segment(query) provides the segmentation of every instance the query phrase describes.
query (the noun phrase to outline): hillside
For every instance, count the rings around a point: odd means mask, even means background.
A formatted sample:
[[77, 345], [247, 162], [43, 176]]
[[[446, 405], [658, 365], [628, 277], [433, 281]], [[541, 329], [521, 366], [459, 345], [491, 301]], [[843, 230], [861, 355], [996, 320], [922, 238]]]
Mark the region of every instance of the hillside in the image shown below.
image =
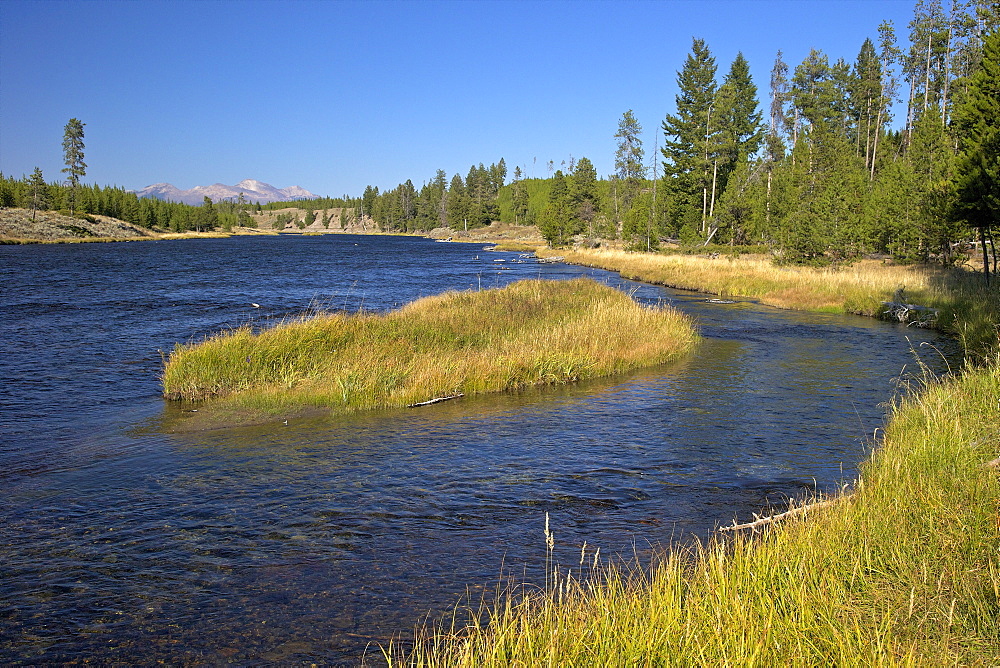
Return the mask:
[[37, 211], [33, 222], [31, 209], [5, 208], [0, 210], [0, 243], [8, 243], [24, 241], [59, 241], [97, 239], [140, 239], [154, 236], [150, 231], [124, 221], [106, 216], [90, 215], [85, 219], [47, 211]]

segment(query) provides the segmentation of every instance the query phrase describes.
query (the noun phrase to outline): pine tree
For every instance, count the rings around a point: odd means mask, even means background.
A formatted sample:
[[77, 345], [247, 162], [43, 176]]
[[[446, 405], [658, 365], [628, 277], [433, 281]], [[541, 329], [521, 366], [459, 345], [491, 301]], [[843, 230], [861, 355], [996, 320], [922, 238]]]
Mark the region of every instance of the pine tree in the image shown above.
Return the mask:
[[948, 77], [948, 54], [952, 32], [949, 19], [945, 15], [940, 0], [918, 0], [914, 12], [914, 19], [909, 23], [911, 48], [904, 62], [904, 72], [910, 83], [910, 96], [907, 128], [911, 133], [918, 116], [932, 106], [940, 105], [944, 94], [945, 84]]
[[84, 154], [84, 123], [75, 118], [70, 118], [64, 129], [63, 147], [65, 167], [62, 172], [68, 174], [67, 180], [70, 188], [69, 197], [71, 214], [75, 213], [77, 198], [77, 192], [80, 180], [86, 173], [87, 165], [83, 162]]
[[515, 224], [527, 224], [528, 202], [528, 195], [526, 187], [523, 181], [523, 174], [520, 167], [515, 167], [513, 183], [511, 185], [512, 210]]
[[854, 137], [857, 154], [864, 157], [866, 168], [870, 169], [873, 161], [873, 151], [877, 134], [881, 131], [880, 118], [883, 109], [882, 96], [881, 64], [874, 43], [869, 39], [865, 39], [854, 65], [854, 76], [849, 90], [850, 112], [851, 120], [855, 127]]
[[837, 89], [833, 69], [830, 67], [828, 57], [820, 51], [813, 49], [803, 62], [795, 69], [792, 84], [791, 96], [799, 117], [807, 127], [814, 127], [821, 125], [832, 131], [840, 125], [841, 115], [837, 105], [840, 93]]
[[379, 195], [379, 190], [377, 186], [367, 185], [364, 191], [361, 200], [361, 205], [360, 219], [364, 225], [364, 218], [367, 217], [374, 219], [376, 205]]
[[597, 191], [597, 172], [591, 161], [585, 157], [581, 157], [574, 165], [569, 184], [570, 196], [573, 206], [573, 215], [580, 221], [590, 237], [594, 237], [594, 229], [593, 225], [595, 217], [600, 210], [600, 204]]
[[762, 238], [770, 232], [771, 220], [773, 177], [776, 164], [785, 157], [785, 145], [782, 137], [786, 126], [784, 109], [789, 95], [788, 66], [784, 61], [782, 52], [778, 50], [770, 76], [770, 124], [765, 143], [766, 148], [764, 168], [766, 172], [766, 182], [763, 203], [763, 220], [759, 222], [755, 231], [760, 233]]
[[490, 190], [495, 196], [504, 185], [505, 183], [507, 172], [507, 168], [504, 160], [502, 157], [497, 164], [491, 164], [489, 169], [490, 183]]
[[551, 247], [567, 245], [574, 234], [579, 233], [579, 225], [572, 215], [572, 201], [568, 185], [562, 170], [556, 170], [552, 178], [552, 182], [547, 205], [541, 216], [540, 231]]
[[884, 22], [879, 26], [880, 46], [879, 56], [880, 62], [880, 77], [882, 88], [872, 145], [869, 168], [869, 177], [872, 181], [875, 177], [875, 170], [879, 145], [884, 134], [883, 129], [891, 120], [890, 107], [895, 102], [898, 89], [898, 82], [894, 70], [894, 65], [901, 58], [901, 53], [896, 44], [895, 31], [891, 22]]
[[758, 109], [757, 89], [751, 78], [749, 66], [742, 53], [738, 53], [717, 95], [716, 107], [720, 118], [720, 127], [717, 156], [713, 162], [713, 175], [708, 198], [707, 217], [715, 227], [714, 216], [716, 202], [723, 196], [729, 186], [731, 176], [740, 164], [748, 163], [749, 159], [759, 151], [764, 135], [761, 115]]
[[459, 174], [455, 174], [452, 179], [447, 194], [447, 222], [449, 226], [456, 230], [468, 228], [469, 219], [469, 198], [467, 192], [466, 185]]
[[945, 265], [954, 260], [950, 243], [961, 236], [961, 230], [948, 216], [948, 199], [950, 191], [950, 182], [954, 172], [955, 154], [952, 146], [953, 142], [940, 118], [940, 109], [931, 106], [916, 122], [906, 161], [910, 164], [916, 189], [913, 199], [916, 211], [915, 222], [915, 234], [919, 240], [918, 259], [926, 261], [935, 253]]
[[205, 195], [202, 206], [198, 208], [195, 216], [196, 228], [198, 232], [211, 230], [215, 228], [218, 221], [218, 214], [215, 209], [212, 200]]
[[679, 92], [676, 98], [676, 115], [668, 114], [662, 124], [664, 145], [662, 149], [665, 191], [674, 205], [669, 215], [676, 230], [700, 228], [702, 234], [706, 234], [709, 192], [719, 152], [720, 132], [723, 126], [721, 110], [715, 109], [717, 84], [715, 80], [716, 62], [703, 40], [693, 39], [692, 49], [677, 77]]
[[41, 210], [47, 210], [49, 204], [48, 189], [41, 169], [36, 166], [29, 180], [29, 186], [31, 194], [32, 222], [36, 221], [36, 211]]
[[615, 160], [617, 183], [619, 191], [620, 207], [616, 213], [620, 219], [621, 213], [628, 210], [645, 177], [644, 152], [640, 135], [643, 129], [630, 108], [623, 114], [615, 137], [618, 141]]
[[447, 225], [447, 218], [446, 214], [447, 206], [446, 200], [447, 184], [447, 177], [444, 170], [438, 169], [433, 179], [422, 187], [418, 199], [417, 211], [418, 227], [425, 229], [431, 229], [437, 227], [443, 227]]
[[783, 55], [780, 49], [777, 53], [771, 74], [770, 83], [770, 124], [766, 142], [768, 162], [774, 163], [784, 157], [785, 149], [782, 137], [786, 124], [784, 109], [789, 95], [788, 73], [789, 67], [783, 60]]
[[715, 223], [720, 232], [713, 239], [715, 243], [733, 242], [740, 245], [760, 242], [763, 230], [763, 220], [756, 215], [758, 211], [765, 211], [766, 189], [761, 189], [761, 173], [769, 163], [765, 160], [752, 161], [745, 159], [739, 161], [729, 178], [729, 184], [717, 203]]
[[742, 53], [738, 53], [720, 89], [720, 100], [719, 105], [722, 118], [722, 151], [728, 162], [734, 164], [755, 154], [760, 147], [764, 135], [761, 114], [758, 109], [757, 89], [752, 80], [749, 65]]
[[954, 182], [954, 198], [950, 212], [953, 220], [964, 222], [978, 230], [983, 253], [985, 281], [989, 283], [990, 269], [987, 242], [992, 240], [992, 230], [1000, 221], [1000, 30], [995, 30], [984, 38], [982, 60], [979, 68], [970, 79], [968, 92], [961, 105], [954, 110], [954, 124], [958, 134], [961, 152], [956, 167]]

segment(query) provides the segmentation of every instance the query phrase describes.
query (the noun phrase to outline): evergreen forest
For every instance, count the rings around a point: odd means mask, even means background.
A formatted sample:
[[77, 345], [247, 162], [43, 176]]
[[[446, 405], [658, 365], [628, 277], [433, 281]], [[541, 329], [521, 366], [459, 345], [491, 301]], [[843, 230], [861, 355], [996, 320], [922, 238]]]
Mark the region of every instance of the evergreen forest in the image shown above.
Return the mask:
[[475, 228], [496, 220], [520, 224], [537, 224], [550, 244], [557, 246], [576, 240], [620, 239], [634, 250], [656, 250], [667, 239], [690, 245], [763, 246], [787, 262], [816, 262], [883, 254], [903, 262], [930, 261], [952, 264], [971, 243], [990, 249], [998, 212], [998, 125], [1000, 121], [1000, 47], [997, 30], [1000, 11], [994, 3], [981, 1], [953, 2], [947, 10], [939, 0], [919, 0], [904, 34], [885, 21], [851, 59], [812, 50], [800, 64], [788, 63], [779, 50], [763, 92], [751, 78], [749, 64], [741, 53], [721, 72], [708, 44], [697, 38], [677, 73], [676, 106], [661, 120], [662, 141], [651, 151], [642, 145], [642, 126], [630, 109], [618, 120], [614, 172], [599, 178], [589, 158], [549, 161], [547, 179], [526, 178], [527, 167], [516, 166], [510, 176], [503, 158], [491, 165], [473, 165], [466, 176], [439, 171], [417, 190], [411, 179], [389, 190], [367, 187], [359, 211], [390, 231], [416, 231], [445, 226], [458, 230]]
[[655, 250], [668, 240], [684, 246], [726, 245], [764, 249], [785, 262], [812, 264], [881, 254], [903, 262], [956, 263], [973, 246], [981, 250], [986, 271], [997, 266], [993, 241], [1000, 205], [1000, 8], [984, 0], [917, 0], [912, 21], [903, 31], [884, 21], [851, 57], [812, 50], [801, 63], [789, 63], [779, 50], [768, 81], [759, 88], [742, 53], [721, 70], [707, 43], [697, 37], [677, 73], [675, 106], [659, 122], [656, 146], [643, 146], [641, 124], [630, 109], [622, 114], [615, 129], [614, 171], [601, 177], [588, 157], [546, 162], [547, 178], [527, 178], [527, 165], [509, 169], [503, 158], [450, 176], [440, 169], [418, 188], [411, 179], [388, 190], [370, 184], [361, 196], [266, 204], [206, 200], [201, 207], [141, 198], [121, 188], [80, 185], [76, 179], [48, 184], [39, 170], [21, 179], [0, 175], [0, 207], [69, 210], [75, 215], [106, 214], [144, 227], [175, 231], [204, 230], [253, 224], [252, 212], [296, 206], [313, 212], [334, 207], [352, 209], [356, 217], [374, 220], [384, 232], [420, 232], [442, 227], [468, 231], [497, 221], [537, 225], [551, 246], [619, 239], [628, 250]]

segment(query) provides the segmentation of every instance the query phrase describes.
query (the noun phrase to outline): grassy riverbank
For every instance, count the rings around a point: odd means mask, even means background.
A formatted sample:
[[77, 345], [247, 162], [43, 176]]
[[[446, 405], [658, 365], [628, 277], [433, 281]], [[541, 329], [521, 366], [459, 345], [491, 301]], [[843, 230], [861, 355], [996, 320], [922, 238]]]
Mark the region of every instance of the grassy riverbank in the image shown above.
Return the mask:
[[[848, 497], [752, 538], [742, 535], [668, 553], [651, 570], [631, 570], [613, 563], [590, 568], [592, 553], [582, 554], [582, 564], [564, 564], [549, 593], [501, 598], [488, 625], [473, 621], [471, 627], [422, 638], [406, 665], [490, 666], [569, 665], [996, 665], [1000, 660], [1000, 531], [998, 527], [999, 470], [987, 464], [1000, 454], [1000, 365], [932, 385], [896, 406], [880, 448], [863, 469], [860, 482]], [[545, 538], [539, 526], [539, 551], [545, 550]], [[581, 570], [592, 574], [582, 585], [578, 577]]]
[[386, 315], [325, 314], [299, 319], [256, 334], [248, 327], [217, 335], [201, 343], [177, 347], [169, 357], [162, 376], [164, 395], [176, 399], [211, 399], [209, 412], [276, 416], [311, 408], [338, 413], [380, 408], [403, 407], [441, 397], [502, 391], [613, 374], [682, 357], [698, 339], [688, 318], [671, 309], [645, 309], [624, 293], [588, 280], [565, 281], [524, 280], [504, 288], [475, 292], [455, 292], [424, 298]]
[[[883, 301], [901, 300], [941, 310], [938, 326], [959, 336], [971, 357], [982, 364], [943, 381], [931, 381], [894, 405], [887, 427], [853, 490], [780, 524], [768, 525], [752, 536], [745, 530], [662, 554], [651, 567], [634, 568], [615, 561], [593, 563], [594, 553], [582, 551], [580, 564], [562, 564], [543, 593], [504, 593], [486, 610], [476, 610], [436, 633], [418, 635], [416, 649], [404, 658], [395, 647], [387, 651], [393, 662], [427, 666], [590, 665], [997, 665], [1000, 661], [1000, 475], [995, 459], [1000, 455], [1000, 364], [996, 352], [1000, 291], [983, 287], [981, 276], [965, 271], [864, 263], [837, 269], [776, 267], [767, 259], [685, 257], [601, 251], [541, 251], [540, 256], [563, 254], [567, 262], [618, 271], [627, 278], [732, 297], [749, 297], [778, 307], [880, 316]], [[539, 526], [539, 551], [545, 550], [546, 537]]]
[[985, 286], [982, 275], [960, 268], [945, 268], [922, 265], [902, 266], [867, 260], [850, 265], [824, 268], [776, 266], [769, 259], [757, 256], [708, 258], [701, 256], [667, 255], [598, 250], [553, 251], [540, 249], [539, 256], [563, 255], [566, 262], [616, 271], [626, 278], [729, 297], [746, 297], [781, 308], [852, 313], [879, 318], [886, 309], [882, 302], [899, 301], [939, 310], [937, 328], [958, 336], [968, 355], [975, 359], [989, 360], [997, 348], [997, 324], [1000, 320], [1000, 281], [994, 281], [991, 287]]

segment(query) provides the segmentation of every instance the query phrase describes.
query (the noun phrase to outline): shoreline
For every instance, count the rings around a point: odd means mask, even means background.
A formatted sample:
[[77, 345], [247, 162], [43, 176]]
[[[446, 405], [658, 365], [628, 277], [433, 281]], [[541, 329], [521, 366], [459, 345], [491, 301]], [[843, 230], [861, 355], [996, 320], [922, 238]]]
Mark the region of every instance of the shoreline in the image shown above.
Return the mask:
[[864, 264], [857, 268], [777, 268], [767, 260], [683, 259], [669, 255], [545, 249], [538, 256], [564, 255], [564, 262], [618, 271], [625, 278], [710, 294], [748, 298], [778, 308], [848, 313], [885, 318], [885, 302], [897, 297], [934, 305], [941, 319], [934, 326], [959, 338], [969, 360], [961, 371], [938, 379], [927, 375], [894, 401], [852, 488], [831, 496], [804, 500], [779, 523], [767, 522], [730, 533], [714, 532], [707, 542], [671, 547], [644, 568], [616, 559], [594, 560], [587, 579], [554, 567], [544, 591], [498, 590], [491, 606], [458, 609], [447, 619], [418, 630], [413, 640], [381, 647], [390, 664], [489, 666], [563, 664], [623, 665], [657, 659], [679, 664], [814, 665], [931, 665], [995, 663], [1000, 659], [1000, 626], [995, 613], [1000, 581], [1000, 557], [994, 549], [1000, 533], [996, 503], [1000, 490], [1000, 434], [1000, 357], [997, 335], [1000, 286], [985, 287], [980, 276], [961, 269]]
[[994, 612], [1000, 584], [1000, 559], [993, 548], [1000, 533], [995, 501], [1000, 493], [998, 423], [1000, 419], [1000, 356], [997, 329], [1000, 318], [1000, 286], [984, 287], [981, 276], [959, 268], [908, 267], [867, 262], [855, 268], [776, 267], [767, 260], [690, 258], [673, 255], [539, 249], [539, 257], [563, 255], [565, 262], [617, 271], [625, 278], [703, 293], [752, 299], [777, 308], [849, 313], [891, 320], [886, 304], [914, 301], [937, 311], [934, 327], [959, 338], [968, 361], [959, 374], [925, 379], [892, 403], [885, 426], [852, 489], [808, 503], [790, 519], [726, 536], [718, 531], [705, 543], [667, 550], [646, 571], [614, 560], [596, 563], [589, 580], [554, 570], [545, 592], [499, 592], [485, 624], [480, 610], [470, 610], [466, 621], [453, 614], [450, 626], [418, 631], [412, 651], [392, 644], [382, 650], [391, 662], [472, 666], [594, 663], [617, 666], [654, 656], [685, 664], [745, 662], [755, 665], [836, 663], [881, 665], [997, 662], [1000, 631]]
[[90, 220], [49, 211], [37, 212], [35, 221], [30, 220], [32, 215], [29, 209], [9, 208], [0, 210], [0, 245], [16, 245], [94, 243], [109, 243], [133, 241], [228, 238], [234, 236], [319, 236], [352, 234], [370, 236], [408, 236], [460, 243], [518, 244], [518, 249], [543, 247], [545, 243], [536, 226], [524, 226], [495, 222], [488, 226], [467, 231], [438, 228], [411, 232], [383, 231], [374, 224], [353, 224], [347, 227], [324, 227], [318, 222], [303, 228], [291, 226], [279, 230], [271, 227], [234, 227], [229, 230], [219, 229], [203, 232], [174, 232], [153, 228], [143, 228], [118, 219], [104, 216], [89, 216]]
[[784, 522], [730, 535], [715, 533], [707, 542], [673, 547], [643, 568], [615, 559], [595, 560], [588, 578], [554, 568], [545, 591], [500, 590], [488, 616], [481, 610], [459, 608], [443, 625], [418, 632], [412, 651], [398, 644], [382, 648], [393, 661], [402, 664], [474, 666], [538, 665], [627, 665], [657, 660], [686, 665], [993, 665], [1000, 657], [1000, 626], [995, 613], [1000, 576], [996, 499], [1000, 492], [995, 425], [1000, 419], [1000, 362], [988, 368], [969, 369], [961, 378], [925, 379], [915, 392], [894, 402], [881, 439], [861, 470], [853, 492], [827, 497]]
[[618, 272], [624, 278], [662, 286], [720, 296], [752, 299], [770, 307], [797, 310], [851, 314], [935, 329], [958, 339], [966, 356], [975, 362], [991, 362], [1000, 348], [997, 326], [1000, 321], [1000, 280], [985, 286], [981, 275], [960, 267], [885, 264], [876, 260], [862, 260], [844, 267], [824, 267], [776, 266], [767, 257], [753, 256], [713, 258], [675, 254], [639, 253], [603, 249], [588, 250], [537, 249], [539, 258], [561, 256], [563, 262]]

